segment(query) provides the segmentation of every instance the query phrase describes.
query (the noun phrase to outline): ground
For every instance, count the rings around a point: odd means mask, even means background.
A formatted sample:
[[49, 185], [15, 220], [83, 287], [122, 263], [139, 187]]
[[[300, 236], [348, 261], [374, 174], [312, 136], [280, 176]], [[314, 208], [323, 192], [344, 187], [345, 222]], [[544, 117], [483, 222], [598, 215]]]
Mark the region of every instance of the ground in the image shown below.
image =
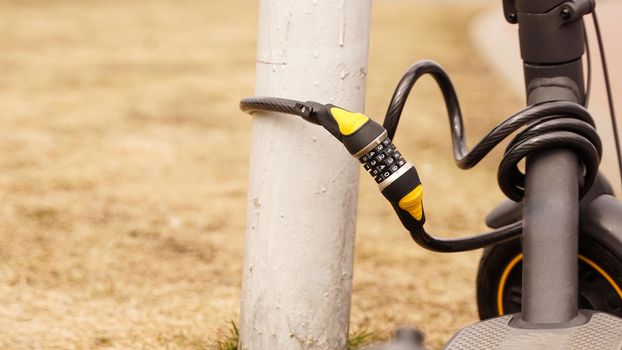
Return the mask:
[[[0, 204], [0, 349], [208, 349], [219, 331], [238, 318], [251, 119], [236, 108], [238, 100], [253, 93], [257, 3], [246, 1], [153, 0], [119, 1], [8, 1], [0, 3]], [[462, 325], [476, 321], [474, 278], [480, 252], [444, 255], [425, 251], [412, 243], [370, 179], [362, 175], [351, 316], [353, 332], [366, 330], [385, 337], [396, 324], [416, 324], [426, 331], [430, 345], [438, 346]], [[500, 120], [521, 106], [521, 100], [481, 59], [469, 41], [469, 23], [482, 7], [476, 3], [382, 1], [374, 1], [367, 98], [367, 114], [380, 119], [401, 73], [414, 61], [428, 57], [442, 63], [452, 76], [463, 102], [471, 145]], [[498, 152], [469, 173], [456, 169], [451, 154], [448, 125], [440, 95], [429, 80], [416, 88], [395, 140], [407, 158], [415, 160], [426, 187], [428, 228], [436, 234], [470, 234], [483, 229], [482, 218], [502, 197], [494, 182]], [[217, 151], [225, 145], [230, 150], [225, 157]]]

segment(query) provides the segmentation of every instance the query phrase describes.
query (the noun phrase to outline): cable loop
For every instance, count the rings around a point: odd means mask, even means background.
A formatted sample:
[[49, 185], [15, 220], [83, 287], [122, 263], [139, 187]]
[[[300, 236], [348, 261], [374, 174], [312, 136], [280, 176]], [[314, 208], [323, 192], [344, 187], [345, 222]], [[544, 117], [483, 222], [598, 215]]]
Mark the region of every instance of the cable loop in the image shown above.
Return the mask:
[[414, 64], [406, 72], [397, 87], [389, 105], [383, 125], [387, 129], [389, 137], [393, 139], [404, 107], [412, 87], [423, 75], [431, 75], [437, 83], [443, 95], [450, 124], [454, 157], [458, 166], [462, 169], [470, 169], [477, 164], [494, 148], [513, 133], [523, 128], [512, 140], [507, 147], [499, 167], [497, 176], [499, 187], [507, 197], [515, 201], [521, 201], [524, 195], [524, 174], [518, 169], [518, 163], [529, 154], [552, 148], [569, 148], [575, 151], [583, 167], [583, 178], [580, 195], [582, 196], [589, 190], [596, 176], [602, 153], [602, 143], [595, 129], [593, 120], [589, 112], [579, 104], [566, 101], [556, 101], [541, 103], [528, 107], [506, 119], [495, 127], [476, 144], [470, 151], [467, 146], [462, 114], [454, 87], [447, 74], [440, 65], [432, 61], [425, 60]]

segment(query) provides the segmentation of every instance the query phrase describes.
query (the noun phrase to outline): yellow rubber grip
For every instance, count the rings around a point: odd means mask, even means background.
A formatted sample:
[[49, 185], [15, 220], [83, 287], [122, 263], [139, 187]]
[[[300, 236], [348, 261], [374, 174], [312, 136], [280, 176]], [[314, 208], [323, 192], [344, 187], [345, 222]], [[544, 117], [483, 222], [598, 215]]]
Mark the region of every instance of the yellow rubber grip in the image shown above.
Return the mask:
[[343, 135], [351, 135], [363, 126], [369, 119], [365, 114], [351, 112], [337, 107], [332, 107], [330, 110], [331, 114], [337, 123], [339, 128], [340, 133]]
[[423, 206], [422, 202], [423, 194], [423, 189], [421, 184], [420, 184], [405, 196], [399, 201], [399, 207], [408, 212], [418, 221], [422, 220], [423, 212]]

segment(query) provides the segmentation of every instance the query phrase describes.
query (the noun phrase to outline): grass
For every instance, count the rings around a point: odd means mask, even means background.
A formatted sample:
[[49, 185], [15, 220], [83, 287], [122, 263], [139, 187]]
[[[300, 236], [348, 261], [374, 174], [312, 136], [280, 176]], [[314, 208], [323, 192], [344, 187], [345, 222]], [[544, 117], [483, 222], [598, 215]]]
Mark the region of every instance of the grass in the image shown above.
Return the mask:
[[364, 346], [368, 345], [377, 340], [377, 335], [371, 332], [363, 331], [357, 331], [349, 336], [348, 343], [348, 350], [354, 350], [362, 348]]
[[[210, 350], [238, 350], [239, 332], [238, 327], [234, 321], [229, 321], [229, 327], [224, 330], [221, 330], [210, 347]], [[357, 331], [349, 336], [347, 347], [348, 350], [358, 350], [365, 346], [370, 344], [378, 338], [372, 333], [365, 331]]]
[[213, 350], [237, 350], [238, 348], [239, 335], [239, 331], [237, 326], [234, 321], [230, 321], [230, 327], [219, 335], [214, 342], [213, 346]]

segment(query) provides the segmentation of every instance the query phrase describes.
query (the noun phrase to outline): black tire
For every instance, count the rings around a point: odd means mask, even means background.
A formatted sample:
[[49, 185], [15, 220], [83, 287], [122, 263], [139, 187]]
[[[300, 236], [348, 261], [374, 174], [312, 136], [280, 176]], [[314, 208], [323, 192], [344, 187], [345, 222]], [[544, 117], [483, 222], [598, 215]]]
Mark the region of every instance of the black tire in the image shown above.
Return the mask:
[[[477, 280], [477, 299], [479, 315], [482, 320], [493, 317], [520, 312], [521, 302], [522, 268], [522, 252], [519, 239], [510, 242], [499, 244], [485, 249], [479, 265]], [[592, 309], [605, 312], [622, 317], [622, 257], [598, 242], [587, 234], [583, 234], [580, 239], [579, 282], [579, 309]]]

